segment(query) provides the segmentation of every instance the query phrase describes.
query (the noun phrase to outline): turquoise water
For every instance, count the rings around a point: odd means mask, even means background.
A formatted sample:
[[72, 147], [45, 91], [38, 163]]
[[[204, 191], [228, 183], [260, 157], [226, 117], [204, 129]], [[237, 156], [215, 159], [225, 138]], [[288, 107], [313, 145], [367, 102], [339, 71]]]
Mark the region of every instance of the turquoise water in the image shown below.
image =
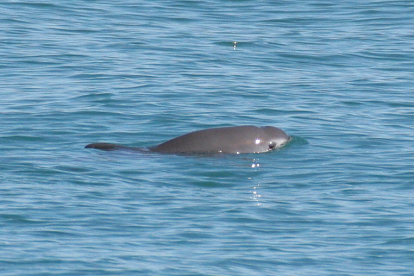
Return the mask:
[[[0, 275], [414, 275], [414, 4], [410, 1], [307, 1], [126, 1], [122, 2], [73, 0], [36, 2], [2, 1], [0, 7]], [[264, 154], [226, 155], [216, 157], [110, 152], [84, 149], [85, 144], [101, 141], [141, 147], [152, 146], [179, 135], [199, 129], [247, 124], [278, 126], [295, 138], [284, 149]]]

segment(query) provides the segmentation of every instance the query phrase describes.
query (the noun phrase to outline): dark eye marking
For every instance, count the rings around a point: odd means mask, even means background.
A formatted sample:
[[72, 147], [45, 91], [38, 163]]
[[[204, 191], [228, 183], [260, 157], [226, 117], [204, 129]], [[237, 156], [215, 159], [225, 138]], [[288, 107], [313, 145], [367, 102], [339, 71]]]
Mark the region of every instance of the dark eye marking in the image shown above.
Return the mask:
[[270, 142], [268, 146], [270, 151], [271, 150], [272, 150], [276, 147], [276, 143], [274, 142]]

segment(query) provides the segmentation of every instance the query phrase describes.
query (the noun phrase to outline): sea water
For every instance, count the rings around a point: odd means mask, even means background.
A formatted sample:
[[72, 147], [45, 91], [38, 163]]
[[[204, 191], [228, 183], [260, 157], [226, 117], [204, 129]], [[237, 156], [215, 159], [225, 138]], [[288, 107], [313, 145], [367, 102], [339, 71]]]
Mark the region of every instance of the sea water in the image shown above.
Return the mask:
[[[412, 1], [219, 1], [1, 1], [0, 9], [0, 275], [414, 275], [414, 5]], [[130, 146], [149, 147], [188, 132], [205, 128], [248, 125], [280, 127], [294, 138], [284, 149], [262, 154], [191, 156], [120, 152], [104, 152], [83, 148], [87, 143], [110, 142]]]

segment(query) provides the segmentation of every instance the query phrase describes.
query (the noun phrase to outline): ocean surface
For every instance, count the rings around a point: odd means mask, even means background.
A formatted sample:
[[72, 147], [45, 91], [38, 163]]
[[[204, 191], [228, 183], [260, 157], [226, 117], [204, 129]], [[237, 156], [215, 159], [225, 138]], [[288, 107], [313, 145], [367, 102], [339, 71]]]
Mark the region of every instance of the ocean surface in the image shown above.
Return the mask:
[[[0, 1], [0, 275], [374, 275], [414, 275], [414, 1], [238, 1], [234, 0], [168, 1], [8, 1]], [[186, 156], [151, 153], [107, 152], [83, 148], [90, 142], [109, 142], [138, 147], [152, 146], [182, 134], [205, 128], [239, 125], [277, 126], [294, 138], [286, 147], [269, 153], [208, 156]]]

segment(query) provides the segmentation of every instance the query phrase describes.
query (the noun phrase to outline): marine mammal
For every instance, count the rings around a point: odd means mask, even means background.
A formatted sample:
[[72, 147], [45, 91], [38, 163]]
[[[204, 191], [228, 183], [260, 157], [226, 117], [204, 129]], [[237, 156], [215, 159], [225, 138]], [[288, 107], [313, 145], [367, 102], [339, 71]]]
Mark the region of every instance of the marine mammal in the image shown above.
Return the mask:
[[112, 150], [120, 150], [149, 151], [163, 153], [190, 154], [207, 153], [213, 154], [216, 153], [239, 154], [244, 153], [258, 153], [270, 151], [284, 146], [291, 138], [282, 130], [278, 128], [270, 126], [259, 127], [250, 125], [245, 126], [223, 127], [200, 130], [188, 133], [172, 139], [153, 147], [145, 148], [128, 147], [120, 145], [107, 143], [97, 143], [89, 144], [84, 148], [92, 148], [109, 151]]

